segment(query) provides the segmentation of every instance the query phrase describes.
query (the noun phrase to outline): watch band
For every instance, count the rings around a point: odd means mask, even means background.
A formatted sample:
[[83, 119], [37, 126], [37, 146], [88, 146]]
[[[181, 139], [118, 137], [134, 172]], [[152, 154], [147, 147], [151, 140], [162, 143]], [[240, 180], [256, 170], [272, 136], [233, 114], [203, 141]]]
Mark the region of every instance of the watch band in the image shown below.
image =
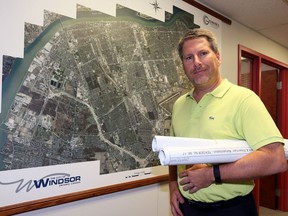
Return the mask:
[[215, 183], [219, 183], [218, 184], [222, 183], [220, 172], [219, 165], [213, 165], [213, 172], [215, 180]]

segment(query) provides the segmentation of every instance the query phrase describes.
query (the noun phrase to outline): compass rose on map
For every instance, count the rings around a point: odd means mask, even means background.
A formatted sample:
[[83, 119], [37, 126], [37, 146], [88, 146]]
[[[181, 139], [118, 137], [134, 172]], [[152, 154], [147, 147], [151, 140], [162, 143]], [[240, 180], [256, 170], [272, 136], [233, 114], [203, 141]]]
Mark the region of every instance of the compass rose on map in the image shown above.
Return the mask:
[[159, 7], [159, 2], [158, 4], [157, 0], [154, 0], [156, 1], [152, 1], [154, 2], [149, 4], [153, 5], [154, 11], [155, 9], [155, 15], [160, 8], [161, 10], [161, 7]]

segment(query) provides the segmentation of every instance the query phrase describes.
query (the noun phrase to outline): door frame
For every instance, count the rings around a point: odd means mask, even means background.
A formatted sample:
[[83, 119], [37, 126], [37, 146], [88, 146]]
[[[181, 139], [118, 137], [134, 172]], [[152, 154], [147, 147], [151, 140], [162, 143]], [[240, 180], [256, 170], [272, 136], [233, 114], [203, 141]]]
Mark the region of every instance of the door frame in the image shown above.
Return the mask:
[[[284, 138], [287, 139], [288, 137], [288, 111], [287, 113], [288, 105], [288, 64], [286, 64], [270, 57], [239, 44], [238, 47], [238, 85], [241, 85], [241, 63], [242, 57], [245, 57], [251, 59], [251, 71], [250, 75], [251, 85], [249, 88], [252, 90], [261, 98], [261, 63], [269, 65], [279, 69], [279, 81], [282, 85], [282, 89], [277, 91], [278, 103], [277, 101], [278, 110], [277, 125]], [[278, 174], [278, 186], [279, 190], [278, 203], [278, 209], [282, 211], [288, 211], [288, 171]], [[259, 197], [260, 189], [259, 185], [260, 183], [258, 178], [255, 182], [254, 196], [258, 207], [259, 205]]]

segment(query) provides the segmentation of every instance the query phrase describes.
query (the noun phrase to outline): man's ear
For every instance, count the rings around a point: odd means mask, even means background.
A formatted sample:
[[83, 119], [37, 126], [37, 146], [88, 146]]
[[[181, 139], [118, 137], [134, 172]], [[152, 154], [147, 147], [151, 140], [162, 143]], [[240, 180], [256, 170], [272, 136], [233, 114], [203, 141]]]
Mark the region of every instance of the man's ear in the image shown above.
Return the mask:
[[218, 65], [222, 64], [221, 63], [221, 56], [219, 52], [218, 53], [217, 51], [216, 56], [218, 60]]

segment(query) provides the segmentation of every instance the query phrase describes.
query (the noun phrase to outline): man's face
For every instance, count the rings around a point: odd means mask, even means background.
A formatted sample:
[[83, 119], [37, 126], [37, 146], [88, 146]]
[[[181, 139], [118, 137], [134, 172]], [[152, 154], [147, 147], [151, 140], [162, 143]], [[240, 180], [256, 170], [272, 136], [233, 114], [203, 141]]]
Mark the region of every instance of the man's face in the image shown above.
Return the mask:
[[187, 77], [192, 82], [195, 87], [200, 86], [206, 87], [210, 87], [220, 78], [219, 67], [221, 62], [219, 53], [216, 54], [210, 47], [209, 42], [204, 38], [196, 38], [198, 39], [193, 39], [185, 41], [183, 47], [183, 57], [182, 61], [184, 70]]

